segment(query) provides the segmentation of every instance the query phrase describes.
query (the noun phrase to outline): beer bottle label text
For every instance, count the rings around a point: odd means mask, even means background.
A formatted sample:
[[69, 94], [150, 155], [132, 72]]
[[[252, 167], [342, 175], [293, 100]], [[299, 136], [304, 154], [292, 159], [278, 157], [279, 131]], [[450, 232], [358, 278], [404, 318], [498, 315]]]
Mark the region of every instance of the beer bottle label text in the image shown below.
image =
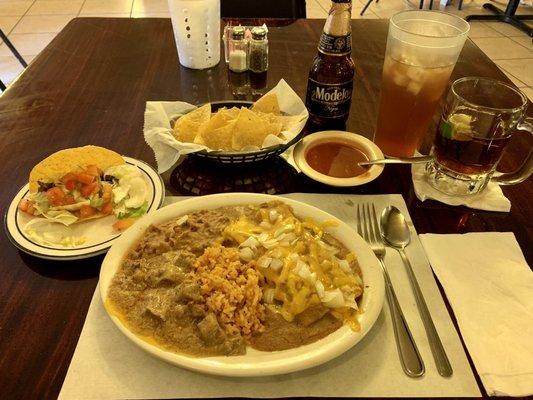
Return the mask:
[[351, 53], [351, 33], [346, 36], [333, 36], [323, 32], [320, 38], [318, 49], [322, 52], [328, 54], [347, 54]]
[[326, 118], [334, 118], [343, 116], [349, 113], [353, 86], [353, 80], [344, 83], [336, 84], [326, 84], [320, 83], [312, 79], [309, 79], [308, 83], [306, 103], [309, 112], [314, 115]]

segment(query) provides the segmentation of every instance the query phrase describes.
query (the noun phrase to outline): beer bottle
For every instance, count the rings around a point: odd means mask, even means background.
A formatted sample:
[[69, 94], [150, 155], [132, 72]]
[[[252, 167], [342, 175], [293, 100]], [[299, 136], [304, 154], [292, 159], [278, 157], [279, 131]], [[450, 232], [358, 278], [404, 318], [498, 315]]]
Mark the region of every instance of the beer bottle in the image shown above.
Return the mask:
[[318, 45], [318, 52], [314, 60], [309, 73], [306, 101], [306, 106], [309, 112], [311, 122], [322, 128], [340, 128], [344, 127], [349, 114], [353, 87], [354, 69], [354, 63], [351, 57], [351, 13], [352, 3], [348, 0], [332, 0], [331, 8]]

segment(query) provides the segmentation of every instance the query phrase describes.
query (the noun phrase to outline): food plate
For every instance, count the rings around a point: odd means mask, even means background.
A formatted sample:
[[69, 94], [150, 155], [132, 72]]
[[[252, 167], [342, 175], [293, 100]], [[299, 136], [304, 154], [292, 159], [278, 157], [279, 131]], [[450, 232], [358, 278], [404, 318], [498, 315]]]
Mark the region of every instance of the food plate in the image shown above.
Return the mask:
[[228, 376], [265, 376], [283, 374], [309, 368], [326, 362], [344, 353], [361, 340], [372, 327], [381, 311], [384, 297], [384, 281], [378, 261], [371, 249], [362, 238], [345, 223], [323, 211], [301, 202], [269, 195], [244, 193], [233, 193], [206, 196], [182, 201], [165, 207], [153, 213], [144, 216], [115, 242], [104, 259], [100, 274], [100, 290], [102, 299], [105, 304], [111, 282], [123, 259], [131, 247], [142, 235], [149, 225], [160, 223], [196, 211], [234, 205], [257, 204], [275, 200], [281, 200], [292, 207], [298, 217], [311, 217], [318, 222], [334, 219], [338, 225], [327, 230], [350, 250], [357, 255], [365, 287], [359, 306], [365, 311], [359, 316], [361, 330], [356, 332], [346, 325], [324, 338], [313, 343], [288, 350], [269, 352], [258, 351], [248, 347], [245, 356], [222, 356], [198, 358], [166, 351], [140, 338], [133, 333], [112, 313], [107, 312], [112, 320], [126, 337], [147, 352], [168, 362], [188, 369], [210, 374]]
[[[106, 252], [121, 234], [113, 231], [112, 227], [115, 217], [111, 216], [84, 221], [64, 228], [70, 230], [72, 236], [83, 236], [87, 238], [86, 242], [78, 246], [70, 247], [43, 245], [32, 239], [22, 228], [35, 217], [30, 216], [18, 210], [18, 203], [29, 193], [29, 184], [25, 184], [17, 193], [11, 203], [6, 213], [4, 222], [8, 236], [14, 245], [22, 251], [29, 254], [40, 258], [56, 260], [69, 260], [82, 259], [98, 255]], [[147, 213], [157, 210], [163, 202], [165, 193], [164, 185], [161, 178], [153, 168], [144, 162], [124, 156], [126, 163], [137, 166], [141, 171], [148, 188], [148, 199], [149, 205]]]

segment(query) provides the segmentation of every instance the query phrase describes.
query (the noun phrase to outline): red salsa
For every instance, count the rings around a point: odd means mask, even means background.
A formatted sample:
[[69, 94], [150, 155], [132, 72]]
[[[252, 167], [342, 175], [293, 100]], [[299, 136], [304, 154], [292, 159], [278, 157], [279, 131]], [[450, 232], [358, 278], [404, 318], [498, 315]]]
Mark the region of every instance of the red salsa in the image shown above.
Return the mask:
[[368, 161], [367, 155], [361, 150], [353, 145], [353, 143], [338, 141], [332, 142], [323, 142], [313, 146], [305, 153], [305, 158], [310, 167], [318, 172], [331, 177], [344, 178], [352, 178], [367, 172], [368, 168], [359, 166], [357, 162]]

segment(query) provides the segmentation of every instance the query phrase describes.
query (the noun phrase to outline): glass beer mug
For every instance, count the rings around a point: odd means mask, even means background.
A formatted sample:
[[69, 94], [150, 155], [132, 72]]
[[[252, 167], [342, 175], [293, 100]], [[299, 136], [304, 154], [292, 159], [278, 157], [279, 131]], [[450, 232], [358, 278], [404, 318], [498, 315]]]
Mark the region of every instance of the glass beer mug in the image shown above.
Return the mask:
[[528, 178], [533, 171], [533, 158], [531, 149], [527, 158], [517, 171], [495, 175], [497, 165], [511, 137], [516, 130], [526, 130], [533, 134], [533, 119], [524, 117], [529, 102], [526, 96], [517, 89], [508, 84], [491, 79], [476, 77], [466, 77], [455, 81], [448, 94], [444, 111], [441, 117], [432, 150], [434, 158], [426, 167], [427, 179], [434, 188], [450, 195], [467, 195], [479, 193], [492, 181], [502, 185], [518, 184]]

